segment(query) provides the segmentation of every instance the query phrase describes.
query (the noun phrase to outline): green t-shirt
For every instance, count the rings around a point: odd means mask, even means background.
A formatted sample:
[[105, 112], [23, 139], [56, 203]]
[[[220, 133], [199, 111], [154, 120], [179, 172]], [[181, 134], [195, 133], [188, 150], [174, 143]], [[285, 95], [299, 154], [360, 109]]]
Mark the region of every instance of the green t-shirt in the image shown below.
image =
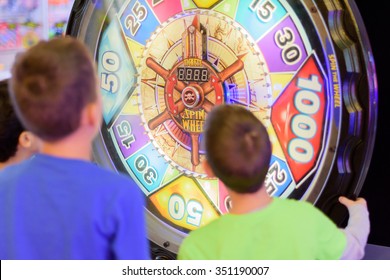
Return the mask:
[[258, 211], [242, 215], [226, 214], [198, 229], [191, 231], [180, 246], [178, 254], [178, 260], [233, 260], [253, 260], [257, 259], [276, 260], [303, 260], [326, 259], [340, 259], [346, 246], [346, 236], [325, 214], [308, 202], [290, 199], [274, 198], [272, 203], [265, 208]]

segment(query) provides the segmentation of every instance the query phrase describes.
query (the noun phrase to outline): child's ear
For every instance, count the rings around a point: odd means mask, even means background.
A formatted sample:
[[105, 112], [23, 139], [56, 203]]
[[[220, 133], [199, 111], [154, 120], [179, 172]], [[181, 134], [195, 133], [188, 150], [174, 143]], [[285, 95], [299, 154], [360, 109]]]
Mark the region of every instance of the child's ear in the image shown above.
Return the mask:
[[35, 135], [32, 132], [28, 131], [24, 131], [19, 135], [18, 144], [19, 145], [18, 149], [21, 148], [28, 153], [32, 154], [40, 151], [42, 147], [42, 141]]
[[96, 129], [99, 130], [101, 126], [103, 119], [103, 109], [102, 96], [98, 89], [97, 93], [97, 97], [94, 103], [92, 103], [93, 108], [91, 109], [93, 110], [94, 122]]
[[101, 123], [102, 119], [102, 111], [98, 102], [94, 102], [87, 105], [84, 109], [82, 115], [82, 119], [81, 123], [85, 125], [93, 127], [100, 128]]
[[210, 166], [208, 161], [206, 160], [208, 159], [204, 159], [202, 163], [202, 165], [206, 173], [209, 177], [215, 177], [215, 176]]
[[19, 144], [22, 148], [29, 149], [32, 147], [34, 139], [32, 138], [34, 137], [31, 133], [27, 131], [23, 131], [19, 136], [18, 141]]

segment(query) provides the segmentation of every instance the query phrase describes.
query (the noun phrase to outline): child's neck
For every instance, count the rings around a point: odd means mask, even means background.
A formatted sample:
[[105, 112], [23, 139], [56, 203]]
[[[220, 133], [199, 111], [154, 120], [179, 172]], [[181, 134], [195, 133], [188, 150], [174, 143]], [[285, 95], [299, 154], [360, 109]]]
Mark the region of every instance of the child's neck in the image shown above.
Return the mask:
[[77, 131], [59, 140], [55, 141], [43, 141], [41, 153], [53, 156], [64, 158], [73, 159], [77, 159], [89, 161], [91, 160], [92, 143], [91, 136], [87, 135], [81, 131]]
[[260, 190], [255, 193], [246, 194], [242, 194], [234, 192], [229, 192], [232, 200], [232, 207], [230, 211], [231, 214], [245, 214], [257, 211], [264, 208], [269, 205], [272, 201], [272, 197], [269, 196], [264, 186], [262, 186]]

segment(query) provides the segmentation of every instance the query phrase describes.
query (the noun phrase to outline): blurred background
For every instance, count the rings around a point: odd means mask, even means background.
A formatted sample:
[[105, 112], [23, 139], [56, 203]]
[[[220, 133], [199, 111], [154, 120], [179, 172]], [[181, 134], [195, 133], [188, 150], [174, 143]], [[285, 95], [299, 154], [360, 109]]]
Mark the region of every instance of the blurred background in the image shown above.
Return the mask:
[[9, 76], [9, 69], [14, 59], [15, 54], [19, 51], [29, 47], [41, 39], [48, 39], [62, 34], [65, 30], [68, 19], [74, 0], [0, 0], [0, 79]]
[[373, 155], [368, 173], [360, 195], [367, 199], [370, 212], [371, 230], [368, 243], [390, 247], [390, 173], [387, 169], [388, 165], [387, 160], [390, 159], [390, 151], [389, 147], [390, 131], [387, 126], [390, 119], [389, 100], [390, 87], [386, 79], [389, 72], [389, 51], [386, 43], [384, 43], [387, 31], [384, 26], [388, 26], [388, 14], [386, 9], [380, 7], [379, 2], [375, 2], [364, 0], [354, 0], [358, 6], [366, 28], [371, 44], [376, 66], [378, 86], [378, 102], [379, 108], [378, 115], [377, 132]]

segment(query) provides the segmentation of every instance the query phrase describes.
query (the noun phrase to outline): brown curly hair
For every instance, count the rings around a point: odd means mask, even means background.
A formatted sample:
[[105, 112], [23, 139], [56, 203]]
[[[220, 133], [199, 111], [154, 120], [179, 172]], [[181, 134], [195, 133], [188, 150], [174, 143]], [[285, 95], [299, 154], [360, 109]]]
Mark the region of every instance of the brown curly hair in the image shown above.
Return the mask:
[[95, 101], [97, 97], [97, 81], [95, 65], [91, 55], [86, 46], [76, 38], [68, 37], [57, 37], [48, 41], [41, 41], [23, 53], [17, 56], [12, 69], [11, 85], [10, 89], [12, 102], [21, 121], [26, 128], [44, 140], [53, 141], [60, 139], [70, 134], [79, 127], [82, 109], [88, 104]]
[[208, 115], [205, 124], [205, 143], [207, 160], [214, 174], [230, 189], [238, 193], [253, 193], [259, 190], [263, 184], [269, 167], [272, 151], [270, 140], [266, 129], [259, 119], [252, 113], [239, 105], [225, 104], [216, 106]]

